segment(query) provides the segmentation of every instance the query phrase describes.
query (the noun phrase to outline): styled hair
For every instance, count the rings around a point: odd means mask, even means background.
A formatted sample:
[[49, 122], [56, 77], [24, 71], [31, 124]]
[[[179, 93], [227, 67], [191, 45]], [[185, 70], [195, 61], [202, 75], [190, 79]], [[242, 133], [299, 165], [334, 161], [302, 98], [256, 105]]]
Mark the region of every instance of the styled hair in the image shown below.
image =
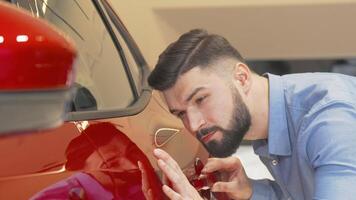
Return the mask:
[[163, 91], [172, 87], [178, 79], [179, 75], [183, 74], [193, 68], [198, 66], [202, 68], [208, 67], [211, 64], [221, 58], [234, 58], [241, 62], [245, 62], [239, 52], [222, 36], [214, 34], [208, 34], [207, 30], [199, 29], [194, 29], [180, 36], [178, 40], [172, 43], [160, 54], [158, 62], [148, 78], [148, 82], [151, 87], [157, 90]]

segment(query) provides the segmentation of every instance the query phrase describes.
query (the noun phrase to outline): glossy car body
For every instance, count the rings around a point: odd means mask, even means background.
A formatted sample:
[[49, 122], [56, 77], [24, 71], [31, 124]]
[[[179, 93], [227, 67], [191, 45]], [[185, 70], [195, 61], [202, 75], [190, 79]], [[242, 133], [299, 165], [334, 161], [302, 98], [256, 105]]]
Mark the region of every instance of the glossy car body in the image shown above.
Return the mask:
[[[78, 58], [76, 62], [76, 77], [75, 82], [76, 94], [69, 105], [70, 111], [64, 124], [54, 129], [39, 130], [24, 134], [20, 134], [0, 138], [0, 199], [55, 199], [160, 199], [164, 198], [161, 188], [160, 175], [152, 154], [153, 148], [158, 147], [165, 149], [175, 158], [188, 175], [196, 157], [206, 159], [208, 155], [199, 142], [184, 129], [180, 121], [170, 114], [158, 93], [153, 92], [148, 86], [146, 80], [149, 71], [144, 59], [130, 35], [110, 5], [106, 0], [56, 1], [57, 0], [29, 1], [14, 0], [14, 4], [29, 11], [34, 17], [43, 18], [64, 32], [74, 41], [78, 50]], [[55, 72], [48, 76], [49, 80], [53, 80], [58, 76]], [[147, 188], [151, 189], [152, 193], [147, 193]]]

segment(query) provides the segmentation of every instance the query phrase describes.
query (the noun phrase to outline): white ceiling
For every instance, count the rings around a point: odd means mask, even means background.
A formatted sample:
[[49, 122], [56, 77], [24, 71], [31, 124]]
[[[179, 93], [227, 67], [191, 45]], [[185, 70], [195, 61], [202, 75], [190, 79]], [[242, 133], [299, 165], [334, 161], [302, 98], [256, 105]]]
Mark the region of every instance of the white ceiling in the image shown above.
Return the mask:
[[255, 0], [247, 1], [216, 1], [208, 0], [190, 1], [186, 0], [172, 1], [158, 0], [154, 1], [135, 1], [114, 3], [120, 15], [143, 51], [150, 64], [154, 65], [159, 53], [171, 42], [177, 39], [179, 35], [193, 28], [205, 28], [210, 32], [224, 35], [247, 59], [259, 60], [264, 59], [287, 59], [344, 58], [355, 57], [356, 47], [356, 30], [355, 26], [356, 12], [356, 1], [328, 0], [316, 0], [312, 1], [300, 0], [259, 1]]

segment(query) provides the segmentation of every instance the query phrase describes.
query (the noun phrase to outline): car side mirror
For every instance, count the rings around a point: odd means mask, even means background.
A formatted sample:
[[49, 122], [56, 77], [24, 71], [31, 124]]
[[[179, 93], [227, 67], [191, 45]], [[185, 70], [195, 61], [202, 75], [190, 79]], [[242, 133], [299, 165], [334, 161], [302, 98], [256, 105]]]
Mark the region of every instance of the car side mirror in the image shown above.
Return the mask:
[[32, 16], [26, 12], [9, 4], [4, 2], [0, 2], [0, 107], [0, 135], [16, 132], [20, 132], [36, 130], [58, 126], [62, 123], [65, 117], [65, 112], [71, 100], [71, 87], [74, 79], [73, 66], [76, 56], [76, 51], [72, 42], [48, 23]]

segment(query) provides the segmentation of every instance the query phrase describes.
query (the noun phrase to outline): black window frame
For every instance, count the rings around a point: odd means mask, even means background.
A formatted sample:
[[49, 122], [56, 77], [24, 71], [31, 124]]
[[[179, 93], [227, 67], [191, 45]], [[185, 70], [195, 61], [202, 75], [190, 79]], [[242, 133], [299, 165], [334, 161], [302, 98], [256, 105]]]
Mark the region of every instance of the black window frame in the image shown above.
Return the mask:
[[[130, 116], [135, 115], [141, 112], [148, 104], [152, 94], [152, 90], [148, 84], [147, 79], [150, 72], [148, 66], [137, 45], [119, 17], [110, 4], [107, 0], [91, 0], [101, 18], [112, 40], [123, 63], [127, 77], [128, 77], [130, 86], [134, 96], [134, 100], [132, 104], [125, 108], [111, 109], [104, 110], [82, 111], [69, 112], [66, 117], [66, 121], [92, 120], [97, 119], [102, 119], [119, 117]], [[136, 84], [132, 76], [130, 68], [126, 62], [126, 58], [116, 35], [114, 32], [113, 28], [116, 28], [126, 43], [137, 65], [140, 69], [142, 74], [141, 87], [140, 91], [137, 90]], [[110, 19], [114, 27], [110, 26]]]

